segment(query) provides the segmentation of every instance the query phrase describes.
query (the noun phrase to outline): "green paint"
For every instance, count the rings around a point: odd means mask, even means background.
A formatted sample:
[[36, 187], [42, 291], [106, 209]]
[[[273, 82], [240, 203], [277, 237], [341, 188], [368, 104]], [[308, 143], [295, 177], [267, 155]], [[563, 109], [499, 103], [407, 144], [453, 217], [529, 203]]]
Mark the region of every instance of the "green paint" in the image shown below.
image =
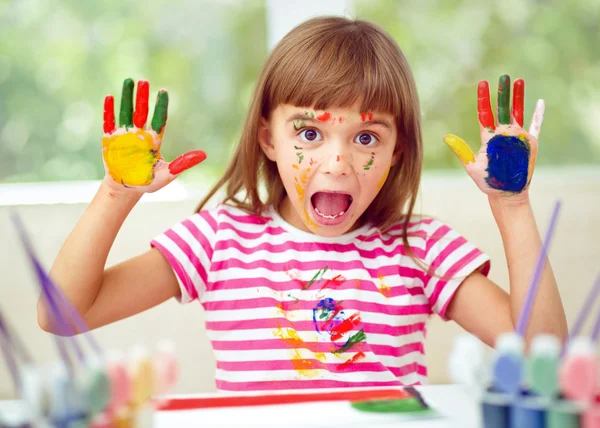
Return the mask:
[[133, 126], [132, 120], [133, 112], [133, 99], [134, 81], [129, 78], [124, 81], [123, 85], [121, 102], [119, 118], [119, 126], [128, 128]]
[[558, 395], [559, 389], [558, 371], [559, 363], [559, 354], [554, 355], [532, 355], [527, 361], [526, 365], [528, 382], [532, 391], [539, 395], [547, 397], [553, 397]]
[[165, 91], [159, 91], [157, 98], [157, 102], [155, 108], [154, 113], [151, 124], [152, 128], [157, 134], [161, 132], [165, 125], [167, 120], [168, 102], [168, 93]]
[[298, 157], [298, 164], [302, 164], [301, 163], [303, 159], [303, 154], [301, 152], [297, 152], [296, 154]]
[[350, 338], [344, 346], [337, 350], [332, 351], [333, 354], [340, 354], [347, 351], [349, 349], [358, 343], [367, 339], [363, 329], [362, 331], [362, 329], [352, 336]]
[[496, 132], [490, 127], [488, 127], [486, 128], [489, 133], [493, 134]]
[[405, 398], [385, 400], [371, 400], [351, 403], [352, 406], [358, 410], [366, 412], [381, 413], [413, 413], [417, 412], [422, 413], [432, 413], [431, 409], [425, 406], [415, 397], [408, 397], [410, 398]]
[[500, 124], [510, 124], [510, 78], [507, 74], [500, 77], [499, 83], [498, 102], [498, 120]]
[[295, 121], [293, 125], [294, 126], [294, 130], [298, 131], [299, 130], [305, 127], [305, 122], [301, 120], [297, 120], [299, 121]]
[[369, 170], [372, 165], [374, 161], [374, 155], [373, 153], [367, 164], [366, 163], [363, 167], [364, 170]]
[[289, 293], [288, 292], [288, 297], [292, 298], [293, 299], [297, 302], [299, 301], [299, 299], [293, 296]]
[[307, 289], [317, 280], [317, 278], [320, 280], [327, 270], [328, 268], [326, 265], [325, 267], [319, 270], [313, 277], [306, 286], [302, 288], [302, 290], [306, 290]]

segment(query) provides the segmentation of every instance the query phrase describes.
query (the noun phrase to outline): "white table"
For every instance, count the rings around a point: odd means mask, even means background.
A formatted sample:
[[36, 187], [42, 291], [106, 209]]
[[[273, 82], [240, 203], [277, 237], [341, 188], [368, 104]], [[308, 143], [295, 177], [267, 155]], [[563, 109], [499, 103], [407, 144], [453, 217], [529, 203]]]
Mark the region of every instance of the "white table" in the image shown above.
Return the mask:
[[[325, 402], [264, 406], [213, 408], [195, 410], [155, 412], [153, 416], [153, 426], [157, 428], [178, 427], [217, 427], [221, 428], [254, 427], [324, 427], [341, 426], [350, 428], [358, 427], [445, 428], [477, 428], [478, 409], [475, 403], [460, 387], [453, 385], [435, 385], [415, 388], [420, 392], [427, 403], [440, 414], [440, 418], [415, 421], [400, 421], [390, 414], [376, 414], [359, 412], [351, 408], [347, 402]], [[198, 394], [194, 397], [222, 397], [222, 394]]]

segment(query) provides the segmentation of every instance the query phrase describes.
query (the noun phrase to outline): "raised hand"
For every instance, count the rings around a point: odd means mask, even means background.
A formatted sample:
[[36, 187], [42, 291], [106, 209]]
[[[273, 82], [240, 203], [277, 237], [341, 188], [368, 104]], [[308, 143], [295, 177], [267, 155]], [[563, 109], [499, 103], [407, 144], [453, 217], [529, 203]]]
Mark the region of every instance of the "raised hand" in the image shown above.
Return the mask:
[[185, 153], [171, 162], [165, 162], [160, 152], [161, 145], [167, 120], [168, 104], [168, 93], [162, 89], [158, 94], [150, 129], [145, 129], [148, 115], [149, 83], [142, 80], [138, 82], [135, 111], [133, 109], [133, 99], [134, 81], [128, 78], [124, 82], [119, 117], [119, 127], [115, 129], [114, 98], [110, 95], [105, 98], [104, 107], [104, 134], [102, 140], [102, 151], [106, 174], [106, 180], [112, 187], [125, 188], [140, 192], [154, 192], [168, 184], [184, 171], [203, 161], [207, 155], [201, 150], [196, 150]]
[[481, 147], [475, 156], [469, 146], [464, 140], [454, 135], [449, 134], [444, 137], [444, 141], [453, 151], [462, 163], [465, 169], [480, 189], [489, 196], [513, 196], [526, 194], [533, 174], [538, 148], [538, 139], [544, 113], [545, 105], [543, 100], [538, 100], [528, 133], [523, 128], [524, 116], [523, 112], [525, 82], [521, 79], [515, 79], [512, 112], [510, 108], [510, 76], [504, 75], [499, 78], [497, 109], [498, 122], [496, 126], [491, 108], [489, 87], [487, 81], [481, 81], [478, 86], [478, 115], [480, 127]]

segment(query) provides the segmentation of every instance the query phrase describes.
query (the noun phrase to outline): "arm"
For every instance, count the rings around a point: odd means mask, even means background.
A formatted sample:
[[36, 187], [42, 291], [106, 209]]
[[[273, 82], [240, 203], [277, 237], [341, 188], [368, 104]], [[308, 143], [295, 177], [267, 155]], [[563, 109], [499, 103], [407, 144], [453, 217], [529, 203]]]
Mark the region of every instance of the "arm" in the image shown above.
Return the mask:
[[[148, 111], [149, 84], [145, 81], [139, 81], [136, 98], [135, 113], [133, 109], [133, 97], [134, 83], [130, 78], [124, 81], [119, 119], [119, 129], [115, 127], [114, 100], [112, 96], [106, 96], [104, 107], [104, 132], [102, 140], [102, 152], [106, 174], [97, 193], [61, 249], [49, 274], [85, 320], [89, 328], [95, 328], [135, 314], [154, 306], [179, 294], [178, 282], [167, 260], [156, 250], [152, 250], [105, 271], [106, 260], [115, 238], [125, 219], [144, 193], [157, 191], [171, 182], [184, 171], [203, 161], [207, 157], [203, 151], [197, 150], [185, 153], [171, 162], [164, 161], [160, 150], [167, 119], [168, 95], [166, 91], [159, 92], [150, 128], [146, 127]], [[48, 309], [44, 298], [40, 296], [37, 313], [38, 323], [43, 330], [54, 332], [52, 314]]]
[[[109, 251], [119, 230], [130, 211], [141, 197], [141, 193], [114, 191], [104, 180], [97, 193], [59, 252], [50, 272], [51, 276], [85, 320], [90, 330], [135, 314], [161, 303], [179, 293], [177, 281], [168, 263], [157, 250], [153, 250], [106, 270], [104, 268]], [[52, 316], [47, 307], [45, 300], [40, 296], [37, 313], [38, 323], [42, 329], [52, 332]]]
[[[448, 308], [447, 315], [468, 331], [475, 335], [490, 346], [494, 346], [496, 337], [502, 333], [514, 330], [524, 302], [542, 244], [533, 213], [528, 199], [517, 203], [508, 203], [490, 198], [490, 205], [502, 236], [509, 273], [510, 295], [478, 271], [467, 277], [456, 293]], [[568, 332], [565, 314], [551, 266], [548, 261], [545, 265], [525, 339], [529, 343], [536, 334], [546, 333], [555, 335], [561, 340], [565, 339]]]
[[[538, 138], [545, 109], [543, 99], [537, 102], [528, 132], [523, 129], [524, 80], [518, 79], [514, 82], [512, 113], [510, 109], [510, 76], [504, 75], [498, 81], [498, 123], [495, 123], [491, 107], [488, 82], [484, 81], [479, 82], [477, 106], [482, 144], [477, 154], [473, 154], [467, 143], [459, 137], [448, 135], [443, 139], [455, 153], [479, 189], [487, 195], [502, 238], [509, 271], [510, 296], [481, 274], [471, 275], [458, 290], [448, 310], [448, 316], [492, 346], [497, 335], [504, 331], [513, 331], [520, 315], [542, 245], [540, 236], [530, 204], [528, 189], [532, 178], [538, 151]], [[538, 333], [551, 333], [563, 340], [567, 334], [567, 325], [561, 300], [550, 264], [546, 260], [525, 338], [528, 342]]]

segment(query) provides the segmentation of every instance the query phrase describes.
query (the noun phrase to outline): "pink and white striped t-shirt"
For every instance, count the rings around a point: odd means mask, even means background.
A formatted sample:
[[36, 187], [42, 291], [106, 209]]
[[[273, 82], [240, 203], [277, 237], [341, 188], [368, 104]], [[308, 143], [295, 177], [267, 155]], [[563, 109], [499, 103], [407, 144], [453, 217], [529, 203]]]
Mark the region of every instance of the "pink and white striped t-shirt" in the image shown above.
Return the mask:
[[206, 329], [216, 356], [216, 384], [218, 389], [227, 391], [280, 390], [304, 388], [393, 386], [421, 384], [426, 382], [424, 343], [427, 318], [434, 312], [444, 317], [447, 306], [463, 279], [479, 267], [485, 275], [489, 270], [489, 259], [485, 254], [445, 224], [433, 219], [415, 218], [410, 228], [410, 245], [427, 266], [435, 267], [435, 275], [430, 275], [406, 254], [401, 237], [401, 223], [382, 235], [374, 227], [366, 225], [341, 237], [325, 238], [299, 230], [286, 223], [272, 207], [259, 218], [225, 204], [193, 215], [155, 238], [151, 244], [165, 256], [173, 268], [181, 288], [181, 302], [186, 303], [198, 299], [205, 309]]

